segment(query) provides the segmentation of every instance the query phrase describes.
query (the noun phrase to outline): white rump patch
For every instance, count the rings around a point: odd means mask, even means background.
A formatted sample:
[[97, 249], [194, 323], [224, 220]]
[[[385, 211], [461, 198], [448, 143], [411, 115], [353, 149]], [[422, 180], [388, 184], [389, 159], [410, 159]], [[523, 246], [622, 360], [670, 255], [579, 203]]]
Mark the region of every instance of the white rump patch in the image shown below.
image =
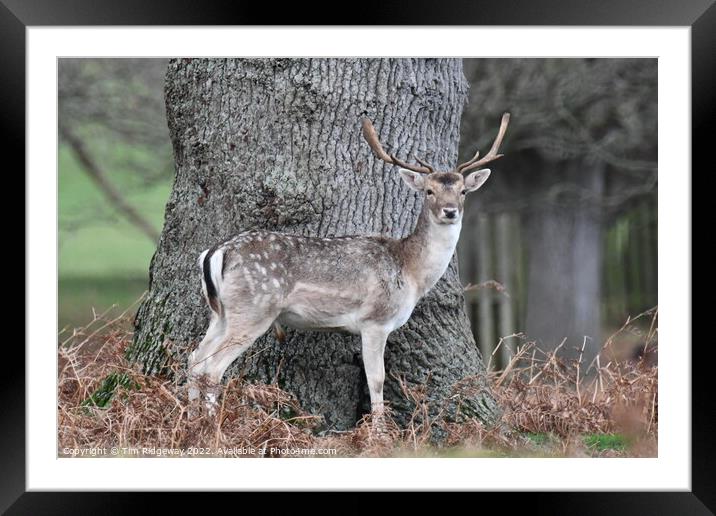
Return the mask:
[[223, 281], [222, 275], [223, 265], [223, 256], [224, 252], [223, 248], [218, 248], [212, 255], [209, 262], [210, 266], [210, 275], [213, 283], [217, 292], [217, 296], [220, 296], [221, 288]]
[[207, 304], [209, 304], [207, 288], [203, 272], [203, 265], [204, 259], [210, 249], [205, 249], [200, 255], [198, 259], [198, 265], [201, 272], [200, 274], [202, 291]]
[[200, 255], [198, 259], [198, 264], [200, 269], [203, 271], [203, 264], [205, 256], [206, 256], [209, 251], [209, 249], [205, 249]]

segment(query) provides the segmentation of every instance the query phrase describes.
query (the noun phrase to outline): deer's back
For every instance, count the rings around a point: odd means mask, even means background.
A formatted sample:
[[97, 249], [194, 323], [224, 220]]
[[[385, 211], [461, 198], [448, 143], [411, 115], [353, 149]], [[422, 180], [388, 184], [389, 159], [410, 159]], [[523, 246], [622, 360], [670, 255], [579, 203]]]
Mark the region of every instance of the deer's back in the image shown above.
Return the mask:
[[274, 310], [280, 314], [279, 319], [288, 325], [306, 328], [332, 328], [358, 332], [365, 321], [390, 321], [396, 317], [401, 320], [406, 309], [402, 305], [411, 300], [405, 294], [408, 287], [402, 275], [399, 259], [393, 250], [394, 242], [389, 239], [362, 236], [329, 238], [304, 237], [272, 232], [253, 231], [240, 234], [220, 246], [224, 254], [223, 277], [227, 294], [223, 296], [230, 306], [245, 307], [250, 303], [258, 310]]

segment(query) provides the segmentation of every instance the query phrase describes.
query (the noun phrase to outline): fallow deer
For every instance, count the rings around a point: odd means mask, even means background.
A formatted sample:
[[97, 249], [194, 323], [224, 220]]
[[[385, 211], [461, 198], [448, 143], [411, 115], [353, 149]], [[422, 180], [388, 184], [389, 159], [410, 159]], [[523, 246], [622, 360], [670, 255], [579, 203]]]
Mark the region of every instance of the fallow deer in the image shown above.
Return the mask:
[[373, 414], [381, 414], [383, 410], [384, 352], [388, 335], [408, 321], [417, 303], [443, 275], [454, 253], [461, 227], [465, 195], [481, 187], [491, 174], [489, 169], [474, 170], [502, 156], [498, 152], [509, 122], [509, 114], [505, 112], [496, 138], [489, 152], [481, 159], [478, 151], [472, 159], [447, 172], [437, 171], [417, 157], [418, 164], [408, 164], [385, 152], [371, 123], [366, 117], [363, 121], [363, 135], [376, 156], [388, 164], [398, 166], [403, 181], [412, 189], [425, 195], [423, 207], [413, 232], [405, 238], [395, 239], [378, 236], [349, 236], [330, 238], [305, 237], [269, 231], [243, 232], [202, 252], [199, 258], [204, 296], [211, 310], [211, 320], [205, 337], [188, 358], [189, 400], [198, 399], [203, 383], [209, 412], [213, 412], [220, 383], [227, 368], [274, 324], [313, 330], [346, 331], [361, 336], [363, 360]]

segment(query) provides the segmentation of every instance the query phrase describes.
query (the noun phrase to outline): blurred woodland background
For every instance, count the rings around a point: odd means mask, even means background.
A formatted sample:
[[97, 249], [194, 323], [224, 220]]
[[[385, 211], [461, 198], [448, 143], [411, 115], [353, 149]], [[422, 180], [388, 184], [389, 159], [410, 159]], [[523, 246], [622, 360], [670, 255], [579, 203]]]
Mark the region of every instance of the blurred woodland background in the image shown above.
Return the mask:
[[[458, 252], [462, 283], [466, 285], [467, 312], [485, 360], [493, 369], [503, 366], [520, 341], [529, 338], [545, 349], [553, 349], [565, 340], [567, 353], [575, 353], [582, 344], [594, 350], [627, 319], [657, 305], [657, 61], [653, 59], [465, 59], [464, 72], [471, 86], [461, 125], [460, 161], [468, 160], [477, 148], [488, 150], [503, 111], [510, 111], [513, 117], [502, 150], [506, 156], [494, 164], [489, 186], [468, 200]], [[163, 89], [166, 59], [62, 59], [59, 63], [59, 329], [83, 326], [106, 309], [115, 314], [129, 308], [147, 288], [149, 266], [161, 228], [173, 177], [172, 151], [165, 116]]]

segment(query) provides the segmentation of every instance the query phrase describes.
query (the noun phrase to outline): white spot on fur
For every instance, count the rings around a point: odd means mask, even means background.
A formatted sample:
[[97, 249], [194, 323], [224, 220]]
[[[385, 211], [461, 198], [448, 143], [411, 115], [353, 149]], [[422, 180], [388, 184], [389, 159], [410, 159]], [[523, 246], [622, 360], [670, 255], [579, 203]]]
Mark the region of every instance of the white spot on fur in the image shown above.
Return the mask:
[[253, 295], [255, 292], [255, 284], [252, 276], [248, 268], [244, 267], [245, 268], [242, 268], [243, 275], [249, 287], [250, 293]]
[[272, 280], [274, 285], [276, 285], [274, 286], [278, 288], [280, 287], [280, 283], [276, 278], [272, 278], [274, 279]]

